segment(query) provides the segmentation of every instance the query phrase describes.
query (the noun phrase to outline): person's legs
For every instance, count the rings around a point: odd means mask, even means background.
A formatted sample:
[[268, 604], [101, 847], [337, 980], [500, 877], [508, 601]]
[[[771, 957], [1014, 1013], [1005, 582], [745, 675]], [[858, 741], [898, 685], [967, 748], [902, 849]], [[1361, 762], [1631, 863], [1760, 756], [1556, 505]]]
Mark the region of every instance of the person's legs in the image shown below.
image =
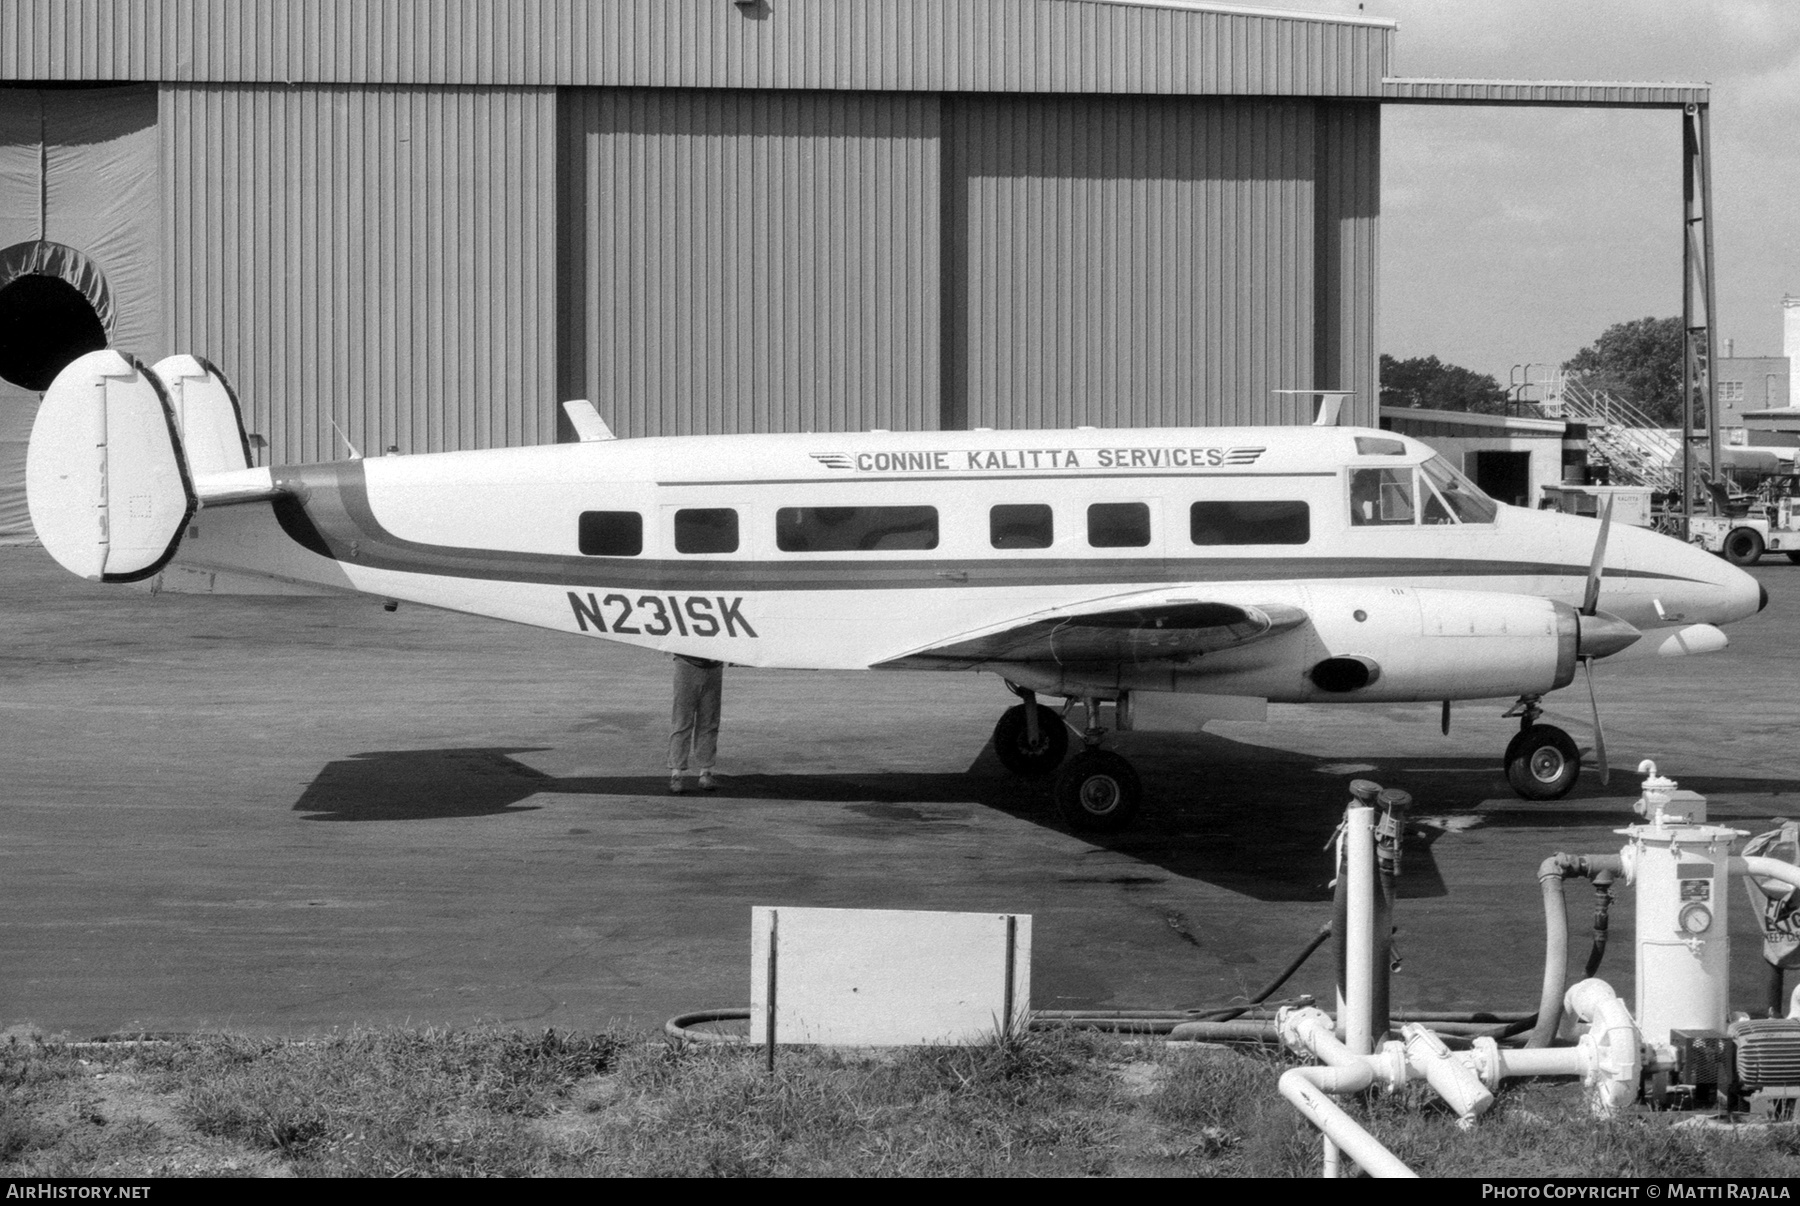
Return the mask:
[[702, 672], [704, 676], [697, 693], [694, 721], [693, 765], [702, 772], [702, 787], [711, 788], [711, 773], [715, 761], [721, 710], [723, 666]]
[[671, 791], [681, 791], [682, 772], [688, 767], [690, 749], [695, 738], [705, 672], [677, 658], [674, 663], [673, 702], [667, 764], [671, 774]]

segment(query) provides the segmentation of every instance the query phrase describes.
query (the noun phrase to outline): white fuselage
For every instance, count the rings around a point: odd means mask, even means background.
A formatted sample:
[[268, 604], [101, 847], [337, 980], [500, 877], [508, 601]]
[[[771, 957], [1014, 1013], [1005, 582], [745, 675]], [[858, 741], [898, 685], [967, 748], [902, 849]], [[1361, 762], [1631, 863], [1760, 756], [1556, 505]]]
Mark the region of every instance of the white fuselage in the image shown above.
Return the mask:
[[[298, 501], [202, 509], [180, 551], [179, 563], [350, 590], [746, 665], [844, 669], [873, 667], [960, 636], [1104, 599], [1285, 604], [1308, 612], [1307, 655], [1340, 653], [1377, 625], [1392, 665], [1407, 657], [1408, 633], [1441, 636], [1466, 620], [1472, 639], [1545, 623], [1542, 600], [1579, 604], [1600, 525], [1593, 519], [1498, 506], [1489, 521], [1463, 522], [1432, 505], [1421, 466], [1432, 450], [1388, 433], [1336, 427], [720, 436], [646, 439], [397, 457], [250, 472], [289, 487]], [[1759, 609], [1759, 587], [1734, 566], [1651, 531], [1611, 527], [1600, 608], [1641, 628], [1727, 623]], [[1305, 700], [1316, 695], [1252, 646], [1140, 686]], [[1353, 495], [1353, 472], [1374, 467], [1414, 481], [1410, 504], [1391, 486], [1382, 523]], [[1393, 673], [1391, 699], [1495, 695], [1497, 681], [1435, 682], [1409, 693]], [[1282, 515], [1259, 544], [1255, 516]], [[1218, 522], [1241, 503], [1249, 528]]]

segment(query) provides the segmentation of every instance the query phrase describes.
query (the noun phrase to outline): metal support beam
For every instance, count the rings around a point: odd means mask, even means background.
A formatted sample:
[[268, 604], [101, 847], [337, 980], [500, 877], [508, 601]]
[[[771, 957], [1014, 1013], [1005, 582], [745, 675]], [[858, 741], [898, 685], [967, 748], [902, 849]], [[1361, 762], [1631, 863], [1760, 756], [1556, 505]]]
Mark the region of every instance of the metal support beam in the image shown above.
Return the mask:
[[1711, 196], [1709, 104], [1689, 103], [1683, 111], [1683, 288], [1682, 301], [1683, 347], [1682, 442], [1683, 538], [1687, 534], [1695, 503], [1695, 444], [1696, 410], [1703, 421], [1708, 448], [1707, 479], [1719, 480], [1719, 431], [1716, 390], [1712, 368], [1716, 361], [1714, 250], [1711, 222]]

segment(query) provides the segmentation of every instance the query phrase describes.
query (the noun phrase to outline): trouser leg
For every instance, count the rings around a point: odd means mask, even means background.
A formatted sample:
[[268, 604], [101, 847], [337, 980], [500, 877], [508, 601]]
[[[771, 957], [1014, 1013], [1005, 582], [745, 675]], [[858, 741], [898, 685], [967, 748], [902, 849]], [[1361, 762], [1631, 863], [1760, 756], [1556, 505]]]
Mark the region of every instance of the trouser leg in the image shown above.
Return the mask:
[[690, 748], [695, 737], [704, 671], [680, 661], [675, 661], [675, 668], [672, 714], [667, 766], [671, 770], [685, 770], [688, 765]]
[[715, 763], [722, 698], [722, 666], [706, 672], [696, 702], [693, 745], [693, 762], [696, 769], [708, 771]]

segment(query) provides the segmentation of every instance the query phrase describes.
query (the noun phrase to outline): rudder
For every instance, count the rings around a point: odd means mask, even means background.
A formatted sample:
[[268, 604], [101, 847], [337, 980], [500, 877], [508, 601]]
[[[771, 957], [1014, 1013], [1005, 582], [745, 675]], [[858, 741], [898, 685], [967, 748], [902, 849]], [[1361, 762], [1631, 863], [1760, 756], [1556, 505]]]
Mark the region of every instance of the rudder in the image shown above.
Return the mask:
[[107, 349], [84, 354], [64, 368], [46, 393], [35, 420], [27, 454], [27, 504], [38, 537], [51, 556], [70, 571], [90, 580], [127, 583], [151, 577], [170, 561], [198, 505], [174, 410], [158, 376], [130, 355]]
[[190, 473], [196, 478], [215, 473], [238, 471], [252, 467], [252, 456], [237, 394], [225, 376], [208, 360], [188, 354], [176, 354], [157, 362], [149, 371], [159, 379], [170, 402]]

